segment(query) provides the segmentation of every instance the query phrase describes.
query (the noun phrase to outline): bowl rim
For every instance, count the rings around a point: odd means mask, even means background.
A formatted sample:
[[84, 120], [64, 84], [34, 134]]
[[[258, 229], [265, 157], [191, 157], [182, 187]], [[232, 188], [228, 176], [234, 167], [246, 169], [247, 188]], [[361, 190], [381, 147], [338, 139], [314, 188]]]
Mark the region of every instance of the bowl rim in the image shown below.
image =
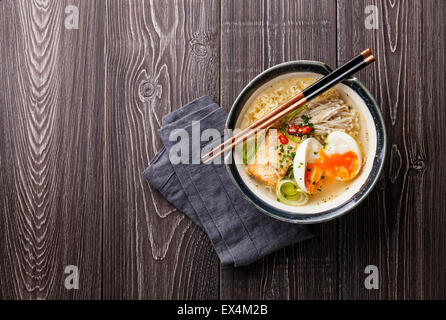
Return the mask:
[[[365, 182], [357, 192], [345, 202], [334, 208], [317, 213], [307, 214], [309, 213], [302, 214], [291, 212], [269, 205], [258, 197], [244, 182], [241, 178], [234, 161], [227, 161], [233, 157], [232, 149], [225, 154], [225, 166], [233, 183], [245, 198], [264, 214], [279, 220], [296, 224], [311, 224], [325, 222], [342, 216], [356, 207], [370, 194], [377, 182], [383, 170], [387, 148], [387, 138], [385, 124], [380, 108], [374, 97], [366, 87], [355, 77], [350, 77], [341, 82], [345, 85], [349, 87], [359, 95], [371, 113], [377, 134], [377, 148], [372, 169]], [[325, 63], [317, 61], [303, 60], [296, 60], [278, 64], [267, 69], [262, 72], [255, 77], [244, 87], [235, 100], [229, 112], [225, 127], [227, 128], [234, 128], [238, 116], [237, 112], [241, 110], [244, 105], [249, 98], [259, 87], [277, 77], [288, 73], [303, 72], [316, 73], [324, 75], [332, 71]]]

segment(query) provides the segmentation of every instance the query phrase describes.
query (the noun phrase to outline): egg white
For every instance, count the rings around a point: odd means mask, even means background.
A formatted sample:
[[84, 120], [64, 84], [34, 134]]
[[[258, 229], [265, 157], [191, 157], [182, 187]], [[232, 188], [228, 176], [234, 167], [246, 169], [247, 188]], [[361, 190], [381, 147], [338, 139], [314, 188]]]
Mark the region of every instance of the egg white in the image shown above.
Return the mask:
[[300, 144], [296, 151], [296, 153], [293, 164], [293, 171], [295, 180], [298, 185], [304, 192], [309, 193], [305, 185], [305, 172], [307, 163], [312, 163], [315, 159], [319, 158], [319, 152], [322, 146], [315, 138], [308, 138]]
[[[324, 147], [314, 138], [309, 138], [304, 141], [298, 146], [293, 163], [293, 171], [295, 180], [298, 185], [304, 192], [309, 193], [305, 185], [305, 177], [306, 167], [308, 163], [311, 163], [319, 157], [319, 151]], [[358, 168], [352, 177], [353, 178], [358, 174], [361, 168], [362, 160], [360, 148], [355, 139], [347, 133], [340, 131], [334, 131], [327, 136], [325, 152], [327, 155], [332, 154], [342, 154], [349, 151], [354, 152], [357, 156], [359, 161]]]

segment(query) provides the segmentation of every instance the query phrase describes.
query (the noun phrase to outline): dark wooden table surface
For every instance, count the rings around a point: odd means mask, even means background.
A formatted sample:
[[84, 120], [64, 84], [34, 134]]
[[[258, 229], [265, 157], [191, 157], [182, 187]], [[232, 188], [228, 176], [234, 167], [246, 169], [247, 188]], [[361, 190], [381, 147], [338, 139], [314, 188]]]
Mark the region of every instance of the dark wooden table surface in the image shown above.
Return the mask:
[[[182, 1], [2, 0], [0, 4], [0, 299], [37, 298], [86, 299], [130, 298], [153, 299], [169, 298], [226, 299], [365, 299], [446, 298], [446, 169], [444, 157], [446, 150], [445, 76], [446, 0], [385, 1], [373, 0]], [[186, 218], [146, 184], [141, 173], [161, 146], [157, 131], [162, 116], [201, 95], [208, 94], [226, 109], [249, 80], [263, 70], [280, 62], [297, 59], [318, 60], [335, 67], [369, 46], [377, 57], [377, 62], [357, 75], [379, 101], [387, 126], [388, 142], [386, 165], [378, 185], [364, 203], [347, 215], [335, 221], [316, 226], [317, 238], [281, 250], [248, 267], [236, 268], [221, 266], [206, 236]], [[66, 265], [75, 265], [79, 268], [80, 285], [78, 290], [67, 290], [64, 285]], [[367, 290], [364, 285], [366, 265], [377, 265], [379, 272], [379, 290]], [[65, 25], [68, 5], [75, 5], [79, 10], [79, 29], [67, 29]], [[365, 7], [375, 4], [378, 10], [378, 29], [367, 29]]]

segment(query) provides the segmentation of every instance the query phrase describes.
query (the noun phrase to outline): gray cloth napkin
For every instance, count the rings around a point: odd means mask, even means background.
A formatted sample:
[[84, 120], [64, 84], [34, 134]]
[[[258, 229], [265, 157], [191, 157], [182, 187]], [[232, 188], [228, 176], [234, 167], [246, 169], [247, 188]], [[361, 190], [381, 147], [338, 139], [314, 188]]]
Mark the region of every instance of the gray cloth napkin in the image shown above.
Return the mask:
[[[169, 159], [170, 148], [178, 142], [168, 140], [173, 129], [183, 128], [192, 136], [192, 121], [200, 121], [200, 131], [213, 127], [223, 134], [227, 113], [207, 96], [203, 96], [191, 102], [179, 109], [163, 117], [160, 133], [164, 146], [154, 158], [143, 174], [147, 181], [155, 188], [171, 203], [190, 218], [208, 235], [222, 263], [237, 266], [247, 265], [279, 249], [297, 242], [314, 237], [307, 226], [290, 224], [273, 219], [258, 211], [249, 201], [244, 199], [229, 177], [224, 164], [179, 164], [173, 165]], [[202, 147], [212, 142], [200, 143]]]

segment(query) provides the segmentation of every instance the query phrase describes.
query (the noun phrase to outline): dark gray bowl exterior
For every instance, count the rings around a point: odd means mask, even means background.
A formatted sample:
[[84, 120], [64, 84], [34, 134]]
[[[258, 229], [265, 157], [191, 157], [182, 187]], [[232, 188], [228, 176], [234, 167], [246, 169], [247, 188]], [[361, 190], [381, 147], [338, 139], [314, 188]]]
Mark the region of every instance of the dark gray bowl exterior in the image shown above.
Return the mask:
[[[329, 210], [313, 214], [301, 214], [280, 209], [272, 206], [265, 202], [260, 198], [250, 189], [246, 185], [243, 181], [237, 169], [234, 161], [226, 162], [226, 167], [230, 176], [234, 183], [246, 198], [250, 201], [262, 212], [274, 218], [291, 223], [304, 224], [319, 223], [336, 218], [346, 213], [354, 208], [370, 193], [377, 181], [381, 173], [384, 163], [387, 143], [385, 125], [379, 106], [369, 91], [365, 88], [363, 84], [355, 78], [350, 78], [341, 82], [352, 89], [363, 99], [371, 114], [374, 121], [377, 134], [377, 149], [372, 170], [366, 181], [361, 187], [359, 191], [351, 197], [348, 201], [337, 207]], [[226, 124], [226, 128], [234, 129], [237, 120], [241, 112], [243, 107], [251, 95], [261, 86], [272, 79], [284, 74], [296, 72], [309, 72], [324, 75], [328, 74], [331, 70], [328, 66], [321, 62], [300, 60], [283, 63], [272, 67], [263, 72], [256, 77], [244, 88], [235, 101], [229, 113]], [[225, 159], [233, 158], [232, 151], [226, 154]]]

